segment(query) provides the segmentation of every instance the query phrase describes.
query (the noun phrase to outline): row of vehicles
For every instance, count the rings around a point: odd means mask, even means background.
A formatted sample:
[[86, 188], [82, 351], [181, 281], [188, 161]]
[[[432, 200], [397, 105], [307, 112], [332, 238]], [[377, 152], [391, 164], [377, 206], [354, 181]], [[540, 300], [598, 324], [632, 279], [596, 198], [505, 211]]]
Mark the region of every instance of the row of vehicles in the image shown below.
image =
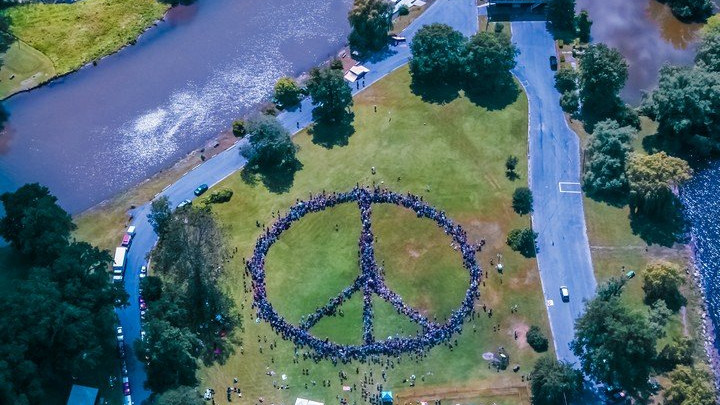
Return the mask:
[[113, 260], [112, 275], [112, 282], [123, 282], [126, 267], [127, 255], [135, 235], [135, 226], [130, 226], [125, 233], [122, 238], [120, 245], [116, 248]]

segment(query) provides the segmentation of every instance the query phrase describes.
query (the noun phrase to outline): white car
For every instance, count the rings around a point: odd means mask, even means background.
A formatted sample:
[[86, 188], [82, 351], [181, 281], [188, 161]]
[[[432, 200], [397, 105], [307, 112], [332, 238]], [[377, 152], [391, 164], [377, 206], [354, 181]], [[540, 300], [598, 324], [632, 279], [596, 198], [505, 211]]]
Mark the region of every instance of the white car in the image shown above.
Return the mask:
[[141, 341], [144, 341], [146, 336], [146, 332], [143, 330], [142, 329], [140, 335]]
[[569, 302], [570, 298], [569, 295], [569, 291], [567, 286], [561, 286], [560, 288], [561, 298], [563, 302]]
[[117, 341], [119, 342], [123, 342], [124, 339], [123, 330], [121, 326], [118, 326], [116, 330]]
[[139, 277], [142, 278], [146, 277], [147, 273], [147, 269], [146, 266], [141, 266], [140, 273], [139, 272]]

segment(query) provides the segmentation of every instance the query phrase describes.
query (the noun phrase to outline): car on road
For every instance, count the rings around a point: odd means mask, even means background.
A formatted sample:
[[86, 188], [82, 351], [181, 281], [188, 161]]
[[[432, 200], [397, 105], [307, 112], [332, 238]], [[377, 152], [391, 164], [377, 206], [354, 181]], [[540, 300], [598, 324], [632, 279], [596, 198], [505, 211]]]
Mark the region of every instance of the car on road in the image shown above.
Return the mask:
[[206, 192], [208, 189], [209, 188], [207, 184], [201, 184], [201, 185], [197, 187], [194, 191], [195, 196], [199, 196]]
[[132, 237], [131, 235], [126, 233], [127, 234], [123, 235], [120, 246], [123, 247], [129, 247], [132, 241]]
[[177, 209], [180, 209], [193, 204], [192, 203], [189, 199], [185, 199], [187, 200], [184, 200], [177, 205]]
[[556, 71], [558, 68], [558, 62], [557, 57], [553, 55], [554, 56], [550, 56], [549, 61], [551, 70]]
[[141, 296], [139, 299], [139, 306], [141, 310], [146, 310], [147, 306], [145, 301]]
[[122, 361], [121, 370], [122, 376], [127, 376], [128, 374], [127, 365], [125, 361]]
[[563, 302], [569, 302], [570, 298], [569, 294], [569, 290], [567, 286], [561, 286], [560, 288], [561, 298]]
[[146, 336], [146, 332], [143, 330], [141, 330], [140, 337], [141, 341], [144, 341]]
[[123, 405], [134, 405], [133, 401], [132, 400], [130, 395], [126, 395], [124, 398]]
[[145, 266], [141, 266], [140, 272], [139, 275], [140, 278], [143, 278], [147, 276], [147, 267]]
[[118, 342], [118, 352], [119, 358], [124, 359], [125, 357], [125, 352], [124, 343], [122, 342]]
[[122, 378], [123, 393], [125, 396], [129, 396], [131, 393], [131, 391], [128, 377], [126, 376]]
[[116, 329], [116, 334], [118, 343], [119, 342], [123, 342], [124, 340], [123, 330], [122, 326], [118, 326]]

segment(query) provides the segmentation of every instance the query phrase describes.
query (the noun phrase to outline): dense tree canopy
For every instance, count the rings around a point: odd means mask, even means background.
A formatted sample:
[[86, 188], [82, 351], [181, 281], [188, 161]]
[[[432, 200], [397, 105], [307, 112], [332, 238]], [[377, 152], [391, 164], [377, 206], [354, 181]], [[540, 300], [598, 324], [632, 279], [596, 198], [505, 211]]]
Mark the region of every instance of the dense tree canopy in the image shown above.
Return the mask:
[[624, 195], [628, 189], [628, 184], [625, 172], [628, 155], [632, 150], [631, 144], [636, 132], [632, 127], [621, 127], [615, 120], [605, 120], [595, 126], [588, 145], [586, 167], [583, 177], [583, 185], [586, 191], [591, 195], [606, 197], [613, 197]]
[[607, 291], [585, 304], [585, 312], [577, 321], [575, 327], [575, 338], [571, 344], [572, 351], [579, 357], [582, 370], [591, 378], [610, 386], [622, 388], [635, 397], [641, 396], [647, 388], [648, 380], [656, 354], [655, 347], [657, 338], [644, 315], [630, 309], [621, 302], [619, 295], [620, 289], [613, 289], [614, 293]]
[[720, 72], [720, 30], [716, 28], [708, 28], [704, 33], [698, 47], [695, 62], [698, 65], [709, 71]]
[[680, 366], [668, 375], [671, 383], [670, 387], [665, 390], [664, 397], [666, 405], [711, 405], [716, 404], [717, 397], [708, 372], [704, 370], [685, 366]]
[[613, 118], [625, 125], [629, 124], [620, 119], [625, 107], [619, 97], [619, 91], [623, 88], [628, 76], [628, 65], [619, 51], [604, 44], [591, 44], [581, 58], [579, 66], [580, 78], [580, 99], [583, 111], [583, 115], [593, 122], [597, 122], [609, 118]]
[[687, 21], [693, 21], [700, 22], [704, 21], [713, 14], [713, 3], [709, 0], [661, 0], [661, 2], [667, 4], [671, 9], [674, 15], [678, 17], [680, 20]]
[[167, 196], [163, 195], [151, 201], [151, 211], [147, 216], [149, 222], [158, 236], [164, 234], [172, 215], [169, 199]]
[[630, 203], [631, 213], [654, 216], [663, 215], [674, 209], [677, 198], [673, 193], [673, 189], [691, 178], [692, 172], [688, 164], [684, 160], [669, 156], [664, 151], [655, 154], [647, 155], [634, 153], [630, 155], [627, 166], [627, 173], [630, 189]]
[[182, 386], [177, 388], [169, 390], [158, 396], [155, 402], [158, 405], [205, 405], [206, 403], [196, 389], [188, 386]]
[[510, 231], [507, 237], [507, 243], [511, 248], [513, 250], [519, 252], [526, 257], [535, 257], [535, 242], [538, 234], [530, 228], [523, 228], [521, 229], [514, 229]]
[[529, 345], [537, 352], [543, 352], [547, 351], [549, 346], [549, 342], [542, 332], [538, 326], [532, 325], [529, 329], [526, 334], [526, 340]]
[[466, 44], [463, 56], [466, 82], [473, 89], [492, 89], [512, 81], [510, 70], [516, 66], [515, 57], [519, 52], [508, 36], [496, 33], [484, 32], [474, 34]]
[[671, 370], [680, 365], [684, 365], [688, 366], [692, 365], [694, 360], [693, 358], [695, 347], [694, 341], [691, 337], [683, 336], [677, 336], [664, 346], [658, 355], [657, 361], [659, 370]]
[[301, 90], [295, 80], [289, 77], [283, 77], [278, 80], [275, 85], [274, 88], [275, 99], [281, 104], [283, 108], [293, 107], [300, 102], [302, 94]]
[[577, 88], [579, 77], [577, 70], [572, 68], [562, 66], [555, 74], [555, 87], [560, 93], [564, 93], [570, 91], [575, 91]]
[[62, 209], [57, 203], [57, 198], [51, 195], [47, 188], [36, 183], [24, 185], [14, 192], [0, 195], [5, 211], [5, 215], [0, 221], [0, 235], [10, 243], [12, 247], [36, 265], [46, 266], [54, 261], [68, 244], [71, 232], [76, 228], [69, 214]]
[[[642, 109], [643, 113], [658, 122], [658, 134], [670, 140], [693, 147], [696, 152], [706, 154], [719, 151], [718, 142], [720, 138], [720, 117], [717, 113], [720, 109], [720, 74], [698, 67], [684, 67], [664, 66], [660, 71], [658, 87], [643, 100]], [[699, 54], [699, 58], [703, 58], [712, 63], [713, 56], [709, 54]], [[700, 65], [704, 65], [703, 59]]]
[[553, 31], [557, 33], [567, 34], [570, 33], [574, 34], [575, 28], [575, 0], [549, 0], [546, 7], [547, 17]]
[[590, 42], [590, 38], [592, 22], [589, 17], [587, 10], [582, 10], [577, 18], [577, 22], [578, 38], [580, 42], [585, 43]]
[[659, 300], [663, 300], [669, 309], [676, 311], [687, 302], [680, 292], [680, 287], [684, 284], [685, 280], [681, 274], [679, 268], [674, 264], [667, 262], [657, 262], [648, 265], [643, 273], [643, 289], [646, 303], [652, 303]]
[[352, 118], [352, 113], [349, 108], [353, 105], [352, 93], [350, 88], [344, 79], [342, 70], [327, 67], [325, 68], [315, 68], [311, 70], [307, 87], [312, 98], [312, 102], [315, 107], [312, 112], [314, 121], [322, 123], [334, 123], [343, 122]]
[[575, 370], [570, 364], [557, 361], [554, 357], [546, 356], [538, 359], [530, 375], [531, 384], [532, 402], [533, 405], [554, 405], [566, 403], [570, 403], [581, 394], [583, 377], [579, 370]]
[[410, 63], [410, 70], [413, 80], [417, 82], [448, 82], [456, 79], [460, 75], [465, 47], [467, 39], [459, 32], [447, 25], [438, 23], [423, 26], [417, 33], [410, 44], [412, 55]]
[[280, 168], [294, 166], [298, 163], [295, 156], [297, 148], [291, 139], [288, 131], [279, 123], [275, 117], [263, 115], [251, 120], [248, 124], [248, 143], [240, 148], [241, 155], [247, 159], [249, 167], [259, 169]]
[[513, 208], [515, 212], [521, 215], [530, 214], [533, 210], [533, 198], [531, 190], [527, 187], [517, 187], [513, 194], [512, 203]]
[[348, 38], [351, 48], [362, 53], [382, 50], [387, 44], [389, 31], [392, 27], [392, 16], [394, 6], [392, 2], [385, 0], [354, 0], [354, 4], [349, 13], [348, 18], [352, 30]]

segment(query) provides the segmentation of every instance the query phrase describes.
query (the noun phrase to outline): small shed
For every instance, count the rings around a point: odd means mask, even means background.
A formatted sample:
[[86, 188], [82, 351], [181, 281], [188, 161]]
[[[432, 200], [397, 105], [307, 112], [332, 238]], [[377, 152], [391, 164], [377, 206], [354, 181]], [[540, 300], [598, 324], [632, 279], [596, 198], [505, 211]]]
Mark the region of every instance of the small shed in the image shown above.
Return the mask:
[[393, 396], [392, 391], [382, 391], [381, 394], [381, 400], [384, 405], [387, 404], [392, 404], [393, 402]]
[[78, 385], [73, 385], [66, 405], [96, 405], [97, 403], [98, 394], [99, 390], [96, 388]]

